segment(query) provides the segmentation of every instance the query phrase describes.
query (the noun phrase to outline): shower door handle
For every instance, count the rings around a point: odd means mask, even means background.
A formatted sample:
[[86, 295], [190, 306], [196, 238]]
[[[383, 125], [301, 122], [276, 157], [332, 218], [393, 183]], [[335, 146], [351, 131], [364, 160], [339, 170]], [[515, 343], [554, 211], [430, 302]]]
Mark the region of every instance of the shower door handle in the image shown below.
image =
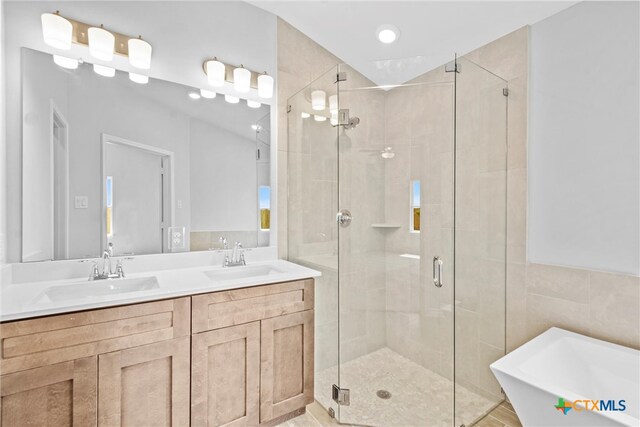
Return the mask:
[[439, 288], [443, 286], [443, 269], [442, 271], [443, 262], [438, 255], [433, 258], [433, 281], [435, 286]]

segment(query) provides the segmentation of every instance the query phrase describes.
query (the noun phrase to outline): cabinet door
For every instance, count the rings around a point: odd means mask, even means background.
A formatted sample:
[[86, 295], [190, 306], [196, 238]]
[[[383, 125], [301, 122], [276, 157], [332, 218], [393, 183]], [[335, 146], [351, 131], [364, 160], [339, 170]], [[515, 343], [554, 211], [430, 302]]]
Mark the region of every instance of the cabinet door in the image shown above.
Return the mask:
[[247, 324], [219, 329], [192, 336], [192, 408], [191, 413], [193, 426], [225, 427], [254, 426], [259, 424], [260, 372], [260, 321]]
[[314, 365], [313, 361], [314, 325], [314, 310], [307, 311], [266, 319], [261, 322], [261, 402], [260, 421], [265, 422], [289, 413], [305, 406], [313, 401]]
[[190, 344], [190, 337], [184, 337], [101, 355], [99, 356], [98, 381], [98, 426], [169, 426], [189, 425]]
[[94, 356], [5, 375], [0, 378], [0, 403], [1, 423], [2, 427], [22, 426], [96, 426], [96, 400], [97, 358]]

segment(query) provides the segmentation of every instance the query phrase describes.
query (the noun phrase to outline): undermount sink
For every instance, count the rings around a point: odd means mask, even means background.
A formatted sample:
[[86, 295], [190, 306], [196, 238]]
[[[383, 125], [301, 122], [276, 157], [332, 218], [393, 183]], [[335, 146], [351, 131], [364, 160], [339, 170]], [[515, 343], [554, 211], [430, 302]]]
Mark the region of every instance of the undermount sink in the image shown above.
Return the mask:
[[120, 279], [113, 279], [90, 281], [85, 281], [77, 284], [56, 286], [46, 289], [42, 294], [49, 298], [53, 302], [111, 295], [140, 291], [155, 289], [159, 288], [159, 284], [156, 277], [146, 277], [142, 278]]
[[257, 266], [250, 266], [228, 267], [220, 269], [206, 271], [204, 272], [210, 279], [223, 281], [228, 280], [241, 279], [262, 276], [266, 276], [283, 273], [285, 271], [270, 265], [259, 265]]

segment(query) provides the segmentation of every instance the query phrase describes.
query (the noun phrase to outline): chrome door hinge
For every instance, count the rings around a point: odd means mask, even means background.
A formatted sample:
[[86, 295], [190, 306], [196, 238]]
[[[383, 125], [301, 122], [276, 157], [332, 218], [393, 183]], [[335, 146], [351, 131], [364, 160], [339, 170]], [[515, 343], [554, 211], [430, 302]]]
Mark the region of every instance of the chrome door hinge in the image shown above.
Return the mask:
[[332, 397], [334, 401], [338, 404], [342, 406], [350, 406], [350, 389], [340, 389], [337, 385], [333, 384], [332, 389]]
[[503, 96], [508, 97], [509, 93], [509, 89], [507, 88], [503, 88], [503, 92], [502, 90]]
[[338, 72], [336, 76], [336, 83], [338, 82], [347, 81], [347, 73], [343, 71], [344, 72]]

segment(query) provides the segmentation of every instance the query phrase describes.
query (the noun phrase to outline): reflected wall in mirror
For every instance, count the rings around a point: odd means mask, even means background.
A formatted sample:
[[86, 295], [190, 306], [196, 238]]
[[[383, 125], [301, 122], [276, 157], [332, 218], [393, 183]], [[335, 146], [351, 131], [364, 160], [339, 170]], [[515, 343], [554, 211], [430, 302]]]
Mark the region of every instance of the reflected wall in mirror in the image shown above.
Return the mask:
[[84, 63], [74, 70], [63, 69], [54, 63], [50, 54], [22, 48], [23, 117], [23, 262], [98, 257], [111, 244], [115, 255], [164, 253], [221, 248], [220, 236], [230, 242], [239, 241], [246, 247], [268, 246], [270, 242], [270, 106], [249, 108], [245, 101], [229, 105], [223, 97], [194, 99], [188, 95], [199, 91], [179, 84], [153, 79], [146, 84], [133, 83], [123, 71], [110, 78], [96, 75], [91, 64]]

